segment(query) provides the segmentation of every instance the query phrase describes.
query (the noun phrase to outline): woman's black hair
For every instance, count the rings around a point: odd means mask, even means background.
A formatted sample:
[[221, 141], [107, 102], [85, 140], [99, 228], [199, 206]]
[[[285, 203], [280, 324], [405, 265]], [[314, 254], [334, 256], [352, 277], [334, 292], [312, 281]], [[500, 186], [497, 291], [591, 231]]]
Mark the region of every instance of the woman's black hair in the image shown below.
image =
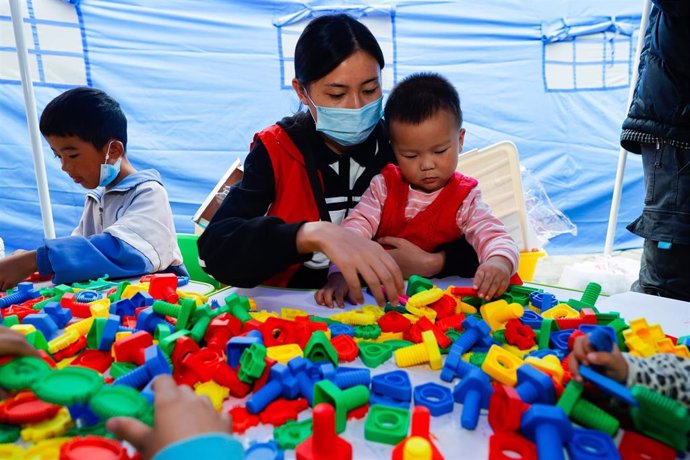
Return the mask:
[[40, 131], [45, 136], [57, 136], [62, 137], [75, 136], [92, 144], [98, 150], [102, 149], [112, 139], [121, 141], [125, 149], [127, 141], [127, 120], [118, 102], [101, 90], [89, 87], [77, 87], [60, 94], [47, 105], [40, 118]]
[[297, 41], [294, 58], [295, 78], [304, 86], [323, 77], [329, 73], [357, 50], [361, 50], [369, 54], [376, 59], [382, 70], [385, 64], [382, 51], [376, 39], [366, 26], [347, 14], [337, 14], [317, 17], [308, 24]]

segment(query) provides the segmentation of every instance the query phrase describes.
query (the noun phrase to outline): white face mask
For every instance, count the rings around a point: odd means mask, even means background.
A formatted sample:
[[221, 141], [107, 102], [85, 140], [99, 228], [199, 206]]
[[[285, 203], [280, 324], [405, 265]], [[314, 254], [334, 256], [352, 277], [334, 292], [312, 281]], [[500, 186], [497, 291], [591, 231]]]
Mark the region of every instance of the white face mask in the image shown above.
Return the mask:
[[103, 187], [107, 186], [113, 182], [120, 173], [122, 157], [118, 158], [114, 164], [108, 164], [111, 144], [115, 141], [111, 141], [108, 145], [108, 150], [105, 157], [104, 163], [100, 165], [100, 169], [99, 186]]

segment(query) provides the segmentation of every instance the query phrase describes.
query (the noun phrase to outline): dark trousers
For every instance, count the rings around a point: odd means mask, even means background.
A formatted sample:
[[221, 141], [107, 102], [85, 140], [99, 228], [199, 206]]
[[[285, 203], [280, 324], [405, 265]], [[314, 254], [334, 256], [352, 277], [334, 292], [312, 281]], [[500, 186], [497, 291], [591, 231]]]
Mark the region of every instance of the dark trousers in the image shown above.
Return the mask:
[[[690, 151], [676, 148], [669, 145], [642, 144], [642, 152], [646, 193], [643, 215], [629, 226], [629, 230], [645, 238], [639, 278], [630, 288], [634, 291], [682, 300], [690, 302]], [[671, 243], [671, 247], [667, 249], [657, 247], [659, 241]]]

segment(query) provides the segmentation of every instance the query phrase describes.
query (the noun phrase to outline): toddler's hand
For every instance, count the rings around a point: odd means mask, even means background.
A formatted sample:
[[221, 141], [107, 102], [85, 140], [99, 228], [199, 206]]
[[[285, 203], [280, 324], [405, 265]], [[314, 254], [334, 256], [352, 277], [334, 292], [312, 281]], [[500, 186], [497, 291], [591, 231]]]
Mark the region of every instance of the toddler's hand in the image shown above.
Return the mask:
[[19, 332], [6, 327], [0, 326], [0, 357], [7, 356], [33, 356], [40, 357], [38, 350], [28, 343], [24, 335]]
[[20, 282], [35, 272], [37, 268], [36, 264], [36, 251], [15, 251], [13, 254], [0, 260], [0, 292], [5, 291], [16, 286]]
[[345, 304], [345, 297], [348, 295], [349, 289], [347, 282], [344, 277], [340, 272], [336, 272], [329, 275], [328, 280], [326, 285], [315, 293], [315, 301], [320, 305], [328, 306], [329, 308], [333, 308], [334, 304], [344, 309]]
[[626, 361], [615, 344], [612, 352], [599, 352], [595, 351], [590, 342], [589, 335], [583, 335], [576, 338], [574, 342], [572, 351], [568, 359], [570, 370], [573, 377], [577, 382], [582, 382], [583, 379], [579, 372], [579, 366], [583, 364], [600, 366], [602, 374], [619, 382], [624, 382], [628, 374], [628, 365]]
[[488, 300], [501, 295], [505, 292], [509, 285], [512, 265], [508, 259], [502, 256], [492, 256], [479, 266], [475, 275], [473, 282], [473, 288], [478, 291], [479, 298]]

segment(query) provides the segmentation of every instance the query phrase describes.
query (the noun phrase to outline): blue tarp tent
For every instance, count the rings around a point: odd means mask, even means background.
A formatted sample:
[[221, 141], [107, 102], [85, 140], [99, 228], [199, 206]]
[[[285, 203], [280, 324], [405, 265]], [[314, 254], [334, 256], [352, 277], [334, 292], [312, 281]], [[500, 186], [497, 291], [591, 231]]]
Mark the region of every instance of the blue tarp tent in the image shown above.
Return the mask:
[[[624, 119], [642, 6], [641, 2], [584, 0], [488, 0], [351, 2], [347, 1], [130, 0], [83, 0], [76, 5], [60, 0], [22, 0], [24, 22], [39, 113], [61, 91], [80, 84], [102, 88], [120, 101], [129, 121], [128, 155], [137, 168], [154, 167], [161, 172], [171, 200], [179, 233], [192, 231], [192, 215], [234, 159], [245, 157], [254, 132], [299, 109], [298, 101], [289, 85], [292, 75], [292, 49], [301, 29], [314, 15], [343, 10], [361, 18], [379, 38], [385, 53], [384, 89], [412, 72], [425, 70], [441, 72], [455, 84], [461, 95], [467, 130], [466, 148], [482, 147], [507, 138], [518, 146], [522, 161], [542, 182], [554, 203], [578, 226], [578, 236], [565, 235], [553, 239], [548, 247], [551, 254], [602, 251], [616, 168], [621, 123]], [[30, 145], [9, 10], [4, 2], [0, 4], [0, 234], [9, 250], [39, 246], [43, 236], [37, 192], [30, 159]], [[47, 154], [48, 181], [58, 237], [67, 235], [79, 220], [84, 194]], [[641, 161], [631, 154], [627, 165], [615, 248], [638, 247], [641, 241], [623, 228], [641, 212], [643, 192]]]

